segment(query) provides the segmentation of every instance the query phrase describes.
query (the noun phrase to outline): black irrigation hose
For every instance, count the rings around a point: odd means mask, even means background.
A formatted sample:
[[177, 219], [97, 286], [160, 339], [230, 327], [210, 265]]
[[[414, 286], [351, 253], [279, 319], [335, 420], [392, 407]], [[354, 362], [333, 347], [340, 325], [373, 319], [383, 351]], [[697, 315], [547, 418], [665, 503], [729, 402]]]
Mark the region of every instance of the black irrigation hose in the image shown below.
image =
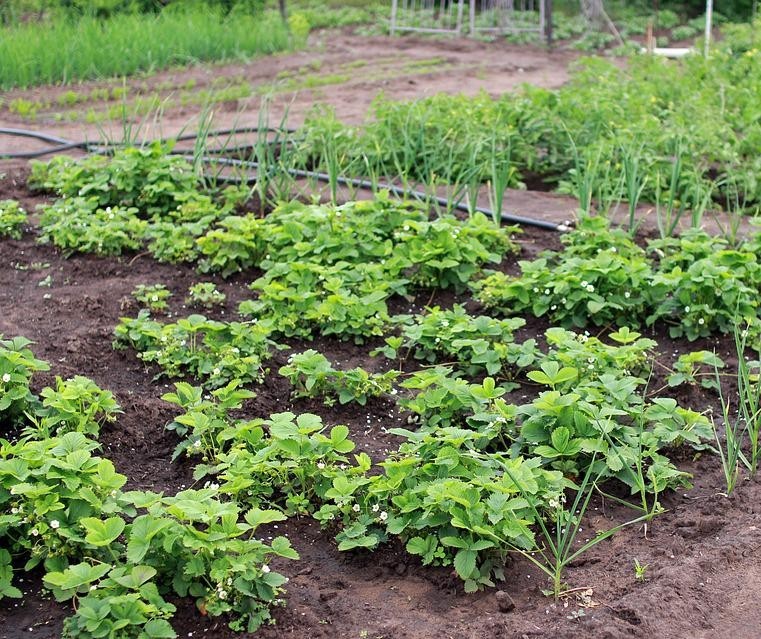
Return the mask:
[[[104, 144], [85, 142], [75, 142], [59, 137], [24, 129], [6, 128], [0, 128], [0, 135], [32, 138], [55, 146], [37, 151], [19, 152], [0, 152], [0, 160], [7, 159], [31, 159], [51, 154], [75, 149], [104, 154], [119, 146], [119, 144]], [[293, 134], [299, 132], [295, 129], [287, 128], [275, 128], [243, 127], [226, 129], [213, 130], [206, 133], [207, 137], [218, 137], [226, 135], [257, 133], [261, 132]], [[184, 134], [174, 137], [159, 139], [163, 143], [171, 141], [187, 141], [197, 139], [201, 134], [201, 132]], [[225, 151], [233, 151], [250, 148], [250, 144], [246, 146], [227, 147]]]
[[[430, 198], [425, 192], [410, 190], [394, 185], [386, 183], [374, 183], [370, 180], [337, 176], [335, 179], [338, 184], [370, 190], [379, 189], [386, 190], [395, 195], [402, 198], [409, 197], [423, 201], [431, 199], [441, 206], [449, 206], [451, 201], [441, 197]], [[503, 223], [527, 226], [559, 232], [564, 232], [570, 229], [570, 222], [557, 223], [513, 214], [503, 213], [500, 218]], [[237, 160], [227, 158], [214, 158], [206, 156], [200, 158], [203, 162], [259, 169], [258, 162]], [[332, 178], [327, 174], [313, 171], [294, 169], [287, 169], [288, 173], [294, 177], [307, 178], [313, 178], [323, 182], [331, 182]], [[249, 177], [244, 180], [235, 177], [219, 176], [216, 180], [231, 183], [240, 183], [244, 181], [249, 184], [256, 181], [256, 177]], [[491, 210], [483, 207], [476, 207], [474, 210], [491, 218], [494, 214]], [[452, 208], [464, 212], [470, 212], [470, 208], [467, 204], [459, 202]], [[188, 156], [182, 156], [192, 162], [195, 158]]]
[[87, 149], [88, 145], [86, 142], [75, 142], [54, 136], [22, 129], [6, 128], [0, 128], [0, 134], [18, 137], [23, 137], [32, 138], [53, 145], [51, 148], [38, 151], [24, 152], [0, 152], [0, 160], [5, 159], [31, 159], [53, 153], [79, 148]]
[[[103, 154], [113, 149], [114, 145], [100, 145], [87, 142], [75, 142], [47, 134], [22, 129], [0, 128], [0, 135], [9, 135], [36, 139], [55, 146], [40, 151], [26, 152], [0, 153], [0, 159], [27, 159], [77, 148], [90, 152]], [[380, 188], [402, 198], [411, 197], [420, 200], [428, 200], [430, 196], [420, 191], [408, 190], [392, 184], [382, 183], [375, 183], [365, 179], [338, 176], [334, 179], [338, 184], [371, 190]], [[503, 223], [527, 226], [558, 232], [566, 231], [571, 227], [569, 222], [557, 223], [513, 214], [503, 213], [500, 218]], [[281, 129], [250, 127], [235, 129], [224, 129], [207, 132], [206, 137], [244, 133], [274, 132], [297, 133], [296, 129]], [[205, 163], [260, 169], [257, 162], [206, 156], [200, 158]], [[311, 178], [330, 183], [333, 179], [327, 174], [319, 172], [295, 169], [287, 169], [288, 174], [298, 178]], [[189, 133], [171, 139], [177, 141], [185, 141], [199, 138], [200, 133]], [[240, 177], [218, 176], [218, 181], [242, 183]], [[461, 202], [453, 206], [457, 211], [469, 212], [471, 207]], [[489, 217], [494, 215], [490, 209], [476, 206], [475, 210]], [[434, 201], [441, 206], [449, 206], [450, 202], [446, 198], [434, 197]], [[249, 177], [244, 181], [249, 184], [255, 181], [256, 177]], [[186, 160], [195, 161], [199, 158], [183, 155]]]

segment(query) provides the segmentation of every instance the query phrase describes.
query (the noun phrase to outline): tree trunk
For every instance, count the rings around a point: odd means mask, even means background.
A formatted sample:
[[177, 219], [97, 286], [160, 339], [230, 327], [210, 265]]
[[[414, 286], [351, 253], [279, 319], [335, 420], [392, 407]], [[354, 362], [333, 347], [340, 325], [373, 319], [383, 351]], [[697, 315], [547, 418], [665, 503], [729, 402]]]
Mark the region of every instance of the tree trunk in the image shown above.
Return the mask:
[[606, 12], [603, 4], [603, 0], [580, 0], [582, 14], [590, 27], [595, 30], [603, 30], [607, 28], [616, 38], [619, 44], [623, 46], [624, 42], [617, 28]]
[[585, 19], [590, 26], [598, 30], [607, 26], [607, 16], [603, 4], [603, 0], [581, 0], [581, 10]]
[[287, 20], [286, 0], [279, 0], [279, 10], [283, 21], [286, 22]]

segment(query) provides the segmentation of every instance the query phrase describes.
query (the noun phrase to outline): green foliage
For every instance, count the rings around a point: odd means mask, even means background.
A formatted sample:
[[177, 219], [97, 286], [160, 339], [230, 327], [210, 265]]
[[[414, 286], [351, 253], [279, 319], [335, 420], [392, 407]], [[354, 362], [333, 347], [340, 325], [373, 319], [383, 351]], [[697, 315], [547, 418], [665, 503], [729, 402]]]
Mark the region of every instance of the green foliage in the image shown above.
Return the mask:
[[137, 318], [122, 318], [115, 330], [115, 347], [130, 347], [135, 349], [144, 362], [156, 364], [160, 370], [157, 376], [176, 377], [189, 374], [211, 388], [217, 388], [234, 379], [243, 383], [262, 380], [264, 373], [264, 362], [269, 358], [271, 349], [279, 346], [270, 339], [270, 331], [258, 322], [220, 322], [195, 314], [180, 319], [175, 323], [162, 324], [151, 319], [147, 311], [141, 311]]
[[425, 315], [416, 316], [402, 325], [401, 336], [387, 338], [386, 346], [377, 350], [393, 360], [399, 357], [403, 348], [416, 359], [431, 363], [455, 363], [465, 374], [472, 375], [485, 371], [489, 375], [508, 375], [507, 367], [524, 368], [532, 364], [536, 356], [535, 341], [531, 339], [518, 345], [514, 340], [514, 332], [525, 325], [525, 320], [518, 318], [500, 320], [485, 316], [469, 316], [462, 305], [456, 305], [450, 310], [442, 310], [438, 307], [429, 308]]
[[637, 482], [639, 469], [646, 467], [647, 491], [657, 495], [667, 488], [682, 485], [688, 476], [677, 470], [663, 454], [666, 449], [686, 443], [698, 449], [706, 448], [712, 432], [710, 422], [702, 415], [680, 407], [670, 398], [655, 398], [647, 402], [641, 390], [647, 381], [635, 374], [643, 372], [649, 350], [656, 344], [625, 328], [611, 336], [617, 344], [608, 345], [598, 340], [557, 328], [547, 331], [547, 340], [551, 347], [547, 360], [538, 371], [528, 374], [530, 379], [549, 388], [530, 404], [520, 408], [521, 422], [515, 433], [517, 442], [527, 453], [539, 455], [546, 459], [551, 467], [573, 475], [583, 475], [594, 460], [594, 476], [599, 480], [614, 477], [631, 487], [632, 493], [643, 488]]
[[27, 220], [27, 214], [17, 201], [10, 200], [2, 200], [0, 203], [0, 238], [5, 238], [20, 239], [22, 234], [23, 227]]
[[177, 392], [165, 398], [188, 409], [177, 421], [193, 430], [184, 431], [190, 441], [203, 443], [185, 447], [189, 454], [207, 452], [210, 463], [196, 467], [196, 479], [213, 472], [218, 478], [222, 492], [257, 509], [264, 503], [277, 504], [289, 513], [311, 512], [323, 524], [340, 522], [339, 549], [373, 548], [393, 534], [407, 542], [410, 553], [423, 555], [424, 564], [454, 565], [469, 591], [491, 584], [494, 576], [500, 576], [500, 561], [511, 544], [529, 547], [533, 539], [530, 525], [536, 521], [525, 498], [519, 498], [518, 489], [506, 473], [506, 468], [530, 487], [535, 505], [541, 509], [548, 499], [557, 497], [566, 484], [559, 472], [540, 469], [541, 459], [513, 459], [509, 453], [487, 451], [498, 436], [499, 428], [484, 427], [482, 432], [451, 427], [417, 433], [393, 431], [407, 440], [397, 453], [380, 464], [383, 473], [372, 472], [370, 458], [364, 454], [356, 455], [352, 466], [345, 455], [354, 449], [346, 427], [336, 426], [328, 431], [318, 416], [280, 413], [267, 420], [234, 420], [225, 415], [238, 407], [237, 400], [227, 402], [228, 391], [211, 402], [201, 399], [201, 390], [177, 383]]
[[[381, 335], [390, 321], [386, 301], [394, 294], [405, 294], [413, 286], [436, 286], [461, 290], [484, 263], [500, 261], [505, 252], [514, 249], [510, 236], [512, 229], [497, 229], [480, 214], [462, 222], [451, 215], [430, 221], [418, 206], [393, 202], [384, 197], [372, 202], [356, 202], [337, 207], [307, 206], [295, 203], [281, 207], [260, 222], [260, 235], [252, 244], [251, 255], [265, 255], [260, 265], [266, 273], [250, 286], [259, 293], [256, 300], [242, 302], [239, 312], [260, 318], [277, 332], [288, 336], [311, 337], [316, 333], [352, 337], [358, 342], [371, 335]], [[240, 246], [237, 234], [232, 239]]]
[[302, 39], [291, 42], [288, 28], [275, 12], [255, 13], [238, 9], [228, 16], [218, 2], [216, 8], [185, 0], [173, 2], [173, 6], [157, 15], [127, 12], [105, 17], [114, 3], [107, 0], [99, 0], [96, 6], [89, 0], [85, 3], [94, 15], [76, 16], [58, 15], [42, 23], [25, 20], [11, 26], [0, 26], [0, 88], [26, 87], [43, 84], [58, 84], [81, 80], [130, 75], [145, 71], [153, 71], [189, 61], [216, 61], [254, 57], [286, 50], [302, 43]]
[[706, 336], [716, 331], [730, 333], [738, 323], [751, 321], [757, 316], [759, 289], [761, 285], [761, 267], [755, 254], [749, 251], [724, 248], [717, 241], [704, 233], [680, 238], [661, 262], [660, 272], [655, 275], [651, 285], [656, 304], [647, 320], [649, 325], [662, 320], [672, 324], [669, 330], [671, 337], [685, 336], [691, 340]]
[[112, 463], [93, 454], [98, 445], [81, 433], [70, 432], [60, 437], [53, 437], [40, 440], [27, 440], [12, 444], [0, 439], [0, 537], [13, 554], [23, 552], [28, 559], [24, 569], [29, 570], [42, 563], [47, 570], [56, 570], [82, 555], [82, 545], [86, 543], [79, 528], [83, 519], [119, 512], [118, 491], [127, 479], [115, 471]]
[[565, 327], [583, 327], [590, 323], [599, 326], [614, 324], [621, 326], [631, 323], [633, 317], [641, 317], [646, 306], [649, 282], [653, 274], [643, 252], [622, 230], [611, 230], [603, 217], [582, 219], [578, 228], [565, 235], [562, 239], [567, 246], [563, 252], [546, 252], [536, 260], [520, 262], [521, 275], [513, 278], [497, 271], [474, 284], [475, 298], [490, 308], [496, 308], [508, 314], [515, 314], [528, 310], [537, 316], [547, 315], [553, 322]]
[[168, 308], [167, 300], [171, 297], [172, 293], [163, 284], [146, 285], [140, 284], [133, 290], [132, 295], [142, 306], [152, 312], [165, 312]]
[[678, 237], [649, 241], [647, 251], [638, 247], [621, 229], [611, 230], [605, 218], [589, 217], [581, 220], [579, 227], [564, 236], [565, 249], [561, 252], [547, 251], [535, 260], [520, 262], [521, 274], [518, 278], [494, 272], [472, 285], [477, 299], [486, 306], [511, 315], [528, 310], [537, 316], [549, 316], [552, 321], [564, 327], [596, 325], [638, 326], [666, 322], [672, 337], [686, 336], [691, 341], [718, 331], [730, 333], [738, 321], [752, 322], [758, 313], [758, 293], [761, 288], [761, 270], [752, 243], [731, 250], [726, 240], [710, 236], [702, 231], [689, 231]]
[[[214, 465], [196, 467], [196, 478], [212, 471], [218, 475], [220, 491], [239, 501], [258, 507], [266, 503], [282, 508], [287, 514], [310, 513], [331, 494], [332, 483], [340, 478], [360, 477], [360, 483], [364, 483], [363, 475], [370, 469], [371, 460], [364, 452], [354, 456], [355, 465], [349, 466], [348, 453], [354, 450], [355, 445], [348, 437], [348, 428], [340, 425], [328, 429], [317, 415], [307, 414], [278, 413], [271, 416], [269, 420], [257, 420], [253, 422], [235, 421], [219, 434], [224, 440], [226, 450], [218, 454]], [[267, 428], [267, 437], [263, 436], [262, 426]]]
[[363, 406], [367, 403], [368, 397], [378, 397], [383, 395], [396, 393], [393, 384], [399, 375], [399, 371], [389, 371], [385, 373], [369, 373], [360, 367], [345, 371], [335, 369], [326, 357], [312, 349], [290, 356], [287, 365], [280, 368], [279, 373], [288, 379], [294, 388], [293, 392], [296, 397], [323, 397], [326, 405], [331, 405], [337, 399], [341, 405], [354, 401]]
[[699, 385], [704, 388], [719, 390], [720, 385], [717, 378], [716, 372], [725, 366], [724, 361], [713, 352], [703, 350], [680, 355], [674, 365], [674, 372], [667, 377], [668, 386], [678, 386], [684, 384], [695, 386]]
[[214, 283], [210, 282], [200, 282], [191, 286], [188, 291], [188, 296], [185, 300], [185, 303], [190, 306], [195, 306], [210, 309], [224, 304], [226, 299], [226, 295], [218, 290]]
[[[233, 629], [251, 632], [270, 619], [270, 606], [279, 604], [285, 577], [269, 568], [270, 557], [299, 558], [285, 537], [274, 538], [269, 545], [253, 537], [259, 524], [285, 519], [280, 512], [257, 509], [244, 512], [235, 504], [220, 501], [216, 489], [180, 492], [172, 498], [149, 492], [121, 493], [126, 477], [115, 472], [112, 462], [94, 455], [98, 445], [80, 432], [68, 432], [60, 436], [22, 439], [15, 443], [0, 439], [0, 538], [4, 547], [0, 555], [0, 596], [17, 597], [22, 594], [12, 584], [11, 554], [26, 557], [25, 572], [41, 565], [45, 571], [43, 581], [58, 601], [75, 600], [75, 614], [64, 622], [64, 637], [175, 637], [169, 621], [175, 609], [162, 598], [168, 594], [193, 597], [204, 614], [230, 617]], [[49, 401], [53, 393], [44, 395], [48, 413], [69, 411], [74, 401], [64, 407]], [[93, 421], [93, 410], [86, 407], [81, 415], [66, 416], [69, 422]], [[76, 385], [92, 390], [81, 378], [75, 378]]]
[[[683, 139], [685, 146], [674, 187], [675, 201], [689, 210], [697, 207], [718, 176], [717, 189], [724, 196], [732, 193], [724, 177], [737, 184], [748, 209], [761, 203], [757, 149], [761, 127], [753, 111], [759, 89], [761, 57], [754, 42], [752, 24], [725, 29], [725, 36], [708, 57], [689, 56], [677, 62], [654, 56], [630, 55], [625, 69], [600, 57], [584, 59], [576, 65], [570, 82], [558, 89], [527, 87], [503, 97], [438, 95], [414, 101], [396, 102], [381, 96], [364, 126], [336, 126], [335, 117], [316, 114], [306, 122], [305, 154], [324, 164], [329, 151], [345, 158], [345, 165], [369, 166], [375, 175], [391, 175], [428, 184], [443, 176], [449, 184], [463, 185], [491, 180], [492, 148], [510, 149], [513, 187], [525, 176], [538, 176], [570, 193], [575, 189], [566, 181], [578, 158], [582, 167], [598, 167], [589, 178], [592, 194], [607, 193], [614, 203], [626, 196], [621, 180], [622, 148], [637, 144], [643, 181], [642, 200], [655, 203], [658, 190], [671, 182], [674, 140]], [[578, 46], [596, 48], [610, 38], [607, 34], [591, 34], [583, 38]], [[325, 146], [323, 131], [332, 130], [332, 151]], [[579, 34], [584, 28], [583, 24], [569, 27]]]
[[283, 335], [310, 338], [317, 334], [339, 336], [344, 339], [351, 337], [359, 343], [369, 336], [383, 334], [385, 328], [390, 322], [386, 301], [393, 293], [403, 293], [403, 280], [388, 280], [382, 265], [372, 263], [352, 265], [343, 262], [329, 266], [306, 262], [276, 264], [266, 274], [251, 284], [251, 289], [258, 293], [257, 299], [240, 303], [240, 314], [256, 317], [273, 331]]
[[61, 199], [50, 205], [44, 205], [40, 222], [41, 234], [40, 241], [51, 243], [68, 253], [80, 252], [104, 255], [119, 255], [125, 251], [134, 251], [139, 249], [147, 226], [146, 222], [136, 217], [137, 208], [111, 207], [99, 208], [97, 202], [94, 198], [87, 199], [76, 197], [69, 199]]
[[202, 258], [200, 269], [204, 272], [216, 271], [221, 272], [224, 277], [258, 264], [262, 258], [264, 249], [262, 245], [265, 234], [265, 221], [252, 215], [247, 216], [231, 216], [220, 220], [218, 227], [211, 230], [204, 234], [200, 234], [196, 242], [198, 251]]
[[18, 425], [24, 422], [28, 413], [34, 411], [39, 405], [39, 401], [31, 391], [29, 387], [34, 372], [50, 370], [46, 362], [36, 359], [29, 346], [32, 342], [22, 337], [17, 337], [5, 340], [0, 333], [0, 392], [0, 423], [8, 427]]
[[78, 432], [97, 438], [103, 425], [116, 421], [117, 415], [121, 410], [112, 393], [99, 387], [90, 379], [80, 376], [65, 381], [56, 376], [56, 388], [45, 388], [41, 391], [42, 407], [37, 413], [33, 428], [28, 428], [25, 434], [40, 439], [53, 435], [60, 436], [68, 432]]
[[78, 160], [61, 156], [48, 163], [33, 162], [29, 184], [31, 188], [53, 192], [61, 197], [52, 204], [44, 206], [41, 221], [41, 241], [50, 242], [68, 251], [91, 252], [103, 254], [118, 254], [126, 250], [137, 250], [147, 241], [149, 249], [159, 261], [178, 262], [197, 260], [201, 251], [196, 241], [218, 221], [227, 218], [241, 201], [241, 191], [233, 186], [213, 195], [199, 193], [202, 183], [186, 160], [170, 154], [170, 146], [155, 143], [147, 147], [129, 147], [116, 151], [112, 157], [92, 156]]
[[497, 386], [493, 378], [487, 378], [481, 383], [471, 383], [453, 373], [452, 368], [442, 367], [435, 367], [415, 372], [401, 385], [405, 388], [418, 391], [413, 398], [401, 400], [400, 405], [414, 415], [416, 419], [421, 421], [423, 429], [439, 428], [451, 426], [469, 426], [477, 430], [491, 423], [506, 425], [515, 422], [515, 407], [507, 404], [501, 397], [509, 390], [513, 389], [518, 385]]
[[[351, 483], [315, 514], [318, 520], [328, 523], [339, 518], [344, 528], [338, 536], [339, 548], [374, 547], [388, 535], [400, 536], [409, 553], [420, 556], [425, 565], [452, 565], [463, 582], [467, 593], [493, 584], [493, 578], [502, 578], [501, 568], [505, 554], [511, 546], [530, 547], [533, 543], [531, 525], [537, 521], [529, 505], [528, 498], [540, 509], [552, 498], [556, 498], [566, 485], [560, 473], [542, 469], [538, 458], [525, 460], [483, 450], [489, 439], [482, 434], [451, 427], [429, 432], [394, 431], [407, 438], [397, 454], [381, 463], [383, 474], [370, 476], [368, 483], [355, 490]], [[520, 477], [531, 493], [525, 497], [521, 496], [510, 475]]]
[[32, 188], [53, 192], [62, 197], [93, 199], [98, 208], [113, 207], [136, 208], [142, 218], [166, 214], [185, 202], [199, 184], [199, 180], [188, 163], [182, 158], [168, 154], [169, 149], [158, 142], [146, 147], [129, 147], [118, 151], [111, 157], [92, 155], [80, 160], [60, 155], [47, 163], [33, 162], [29, 183]]

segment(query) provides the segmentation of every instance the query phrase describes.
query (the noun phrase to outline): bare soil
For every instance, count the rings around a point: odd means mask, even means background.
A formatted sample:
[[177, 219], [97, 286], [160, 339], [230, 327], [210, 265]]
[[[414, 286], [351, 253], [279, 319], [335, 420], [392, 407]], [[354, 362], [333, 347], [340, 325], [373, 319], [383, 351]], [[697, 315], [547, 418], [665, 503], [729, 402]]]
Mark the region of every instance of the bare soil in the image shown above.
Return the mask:
[[[290, 578], [286, 607], [276, 610], [277, 625], [260, 630], [256, 637], [412, 639], [447, 638], [638, 639], [758, 639], [761, 635], [761, 531], [761, 484], [743, 481], [730, 499], [722, 494], [723, 481], [718, 458], [706, 454], [679, 460], [679, 466], [695, 474], [694, 489], [665, 496], [666, 512], [645, 528], [632, 525], [584, 555], [567, 573], [570, 586], [592, 590], [591, 601], [582, 601], [578, 593], [556, 603], [542, 594], [546, 579], [524, 560], [511, 561], [498, 588], [467, 596], [449, 569], [425, 568], [395, 543], [374, 552], [339, 553], [332, 536], [307, 518], [290, 520], [275, 532], [288, 535], [303, 559], [277, 566]], [[256, 273], [245, 273], [231, 280], [201, 277], [190, 268], [160, 265], [147, 256], [134, 254], [115, 259], [76, 255], [66, 259], [50, 246], [39, 245], [32, 226], [20, 241], [0, 241], [0, 333], [34, 339], [36, 354], [51, 363], [51, 371], [35, 379], [39, 388], [56, 376], [85, 375], [115, 393], [125, 412], [101, 434], [103, 451], [129, 479], [129, 486], [173, 493], [193, 483], [188, 465], [169, 461], [176, 437], [165, 429], [175, 410], [160, 399], [170, 382], [152, 380], [153, 375], [132, 352], [114, 351], [111, 346], [113, 329], [121, 316], [136, 312], [128, 299], [138, 283], [164, 283], [174, 292], [171, 314], [186, 314], [181, 302], [190, 283], [208, 278], [229, 296], [224, 314], [230, 316]], [[251, 418], [285, 410], [318, 412], [329, 424], [347, 423], [359, 448], [377, 459], [399, 443], [384, 431], [403, 420], [393, 404], [380, 399], [363, 408], [352, 406], [328, 408], [315, 401], [290, 401], [288, 384], [276, 372], [289, 353], [283, 350], [271, 361], [272, 370], [245, 411]], [[0, 613], [0, 639], [57, 638], [68, 609], [41, 594], [39, 576], [31, 575], [22, 584], [26, 596], [21, 602], [4, 601]], [[232, 638], [224, 620], [202, 618], [191, 601], [180, 600], [174, 625], [181, 637]], [[310, 344], [341, 365], [382, 369], [386, 362], [368, 357], [372, 344], [361, 346], [327, 339]], [[731, 363], [734, 359], [728, 338], [691, 343], [670, 340], [662, 328], [651, 333], [660, 345], [660, 362], [669, 366], [679, 353], [710, 347]], [[30, 210], [42, 200], [25, 190], [25, 171], [11, 170], [0, 183], [0, 199], [15, 197]], [[598, 500], [583, 527], [601, 530], [628, 516], [622, 509]], [[557, 234], [530, 229], [521, 237], [522, 257], [531, 257], [544, 248], [558, 248]], [[716, 396], [707, 390], [688, 388], [673, 395], [685, 405], [700, 411], [716, 407]], [[533, 319], [521, 337], [541, 336], [547, 325]], [[633, 559], [648, 566], [644, 583], [634, 579]], [[444, 305], [465, 300], [441, 293], [432, 301]], [[514, 270], [516, 257], [510, 257], [501, 267]], [[662, 386], [663, 374], [658, 372], [651, 388]], [[416, 303], [427, 303], [431, 294], [426, 291]], [[307, 346], [293, 341], [294, 350]], [[50, 275], [50, 286], [40, 285]]]
[[[53, 131], [59, 136], [76, 140], [99, 140], [101, 129], [121, 140], [122, 125], [119, 113], [115, 121], [104, 120], [94, 124], [87, 124], [87, 112], [102, 113], [112, 106], [119, 106], [120, 99], [91, 100], [75, 105], [66, 105], [65, 94], [72, 91], [87, 96], [94, 90], [128, 88], [127, 113], [132, 113], [133, 96], [157, 93], [162, 103], [160, 122], [155, 123], [148, 116], [144, 130], [149, 137], [172, 135], [197, 125], [204, 94], [247, 83], [253, 91], [254, 96], [217, 103], [214, 108], [215, 127], [256, 126], [263, 95], [272, 94], [270, 121], [277, 124], [286, 112], [290, 126], [298, 126], [315, 105], [330, 105], [340, 119], [352, 123], [362, 122], [373, 100], [380, 92], [395, 99], [419, 98], [442, 92], [473, 95], [483, 91], [496, 96], [515, 89], [524, 83], [550, 88], [558, 87], [568, 80], [568, 65], [580, 54], [567, 51], [548, 52], [542, 47], [513, 45], [500, 41], [493, 42], [409, 36], [395, 38], [355, 35], [348, 31], [319, 31], [311, 35], [309, 46], [302, 51], [259, 58], [243, 63], [196, 66], [169, 70], [142, 77], [8, 91], [0, 102], [0, 127], [32, 128]], [[17, 99], [51, 106], [38, 111], [35, 117], [23, 116], [9, 107]], [[0, 150], [27, 150], [30, 140], [3, 138]]]

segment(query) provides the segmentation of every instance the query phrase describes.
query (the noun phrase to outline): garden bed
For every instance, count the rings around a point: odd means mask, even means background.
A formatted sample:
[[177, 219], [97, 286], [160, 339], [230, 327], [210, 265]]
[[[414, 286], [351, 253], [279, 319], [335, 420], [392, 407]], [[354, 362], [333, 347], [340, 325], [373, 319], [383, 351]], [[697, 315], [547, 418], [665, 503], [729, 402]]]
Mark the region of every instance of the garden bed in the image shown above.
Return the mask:
[[[575, 560], [565, 577], [573, 590], [557, 601], [543, 594], [547, 578], [523, 558], [508, 561], [504, 583], [467, 595], [451, 567], [424, 567], [397, 542], [381, 545], [377, 551], [338, 552], [332, 530], [324, 530], [307, 515], [262, 529], [265, 537], [286, 534], [302, 559], [276, 564], [289, 579], [285, 607], [273, 609], [276, 625], [257, 631], [260, 637], [529, 637], [622, 639], [628, 637], [758, 637], [761, 615], [752, 602], [761, 585], [759, 516], [761, 488], [757, 482], [741, 481], [732, 497], [727, 497], [720, 461], [714, 454], [684, 450], [674, 459], [678, 467], [694, 475], [694, 489], [663, 494], [662, 503], [667, 510], [647, 525], [631, 525]], [[164, 428], [179, 412], [160, 397], [171, 389], [171, 380], [151, 381], [156, 368], [148, 367], [130, 350], [113, 350], [114, 328], [122, 317], [137, 314], [131, 293], [138, 284], [164, 283], [174, 293], [169, 310], [175, 317], [189, 314], [181, 302], [188, 287], [201, 279], [212, 282], [228, 296], [225, 306], [207, 314], [219, 320], [236, 315], [237, 303], [251, 296], [245, 285], [262, 273], [249, 269], [228, 279], [198, 274], [193, 266], [162, 265], [140, 251], [117, 257], [63, 256], [51, 246], [38, 244], [34, 232], [26, 231], [21, 239], [0, 241], [0, 333], [8, 337], [22, 335], [34, 341], [34, 355], [50, 363], [51, 371], [34, 376], [34, 389], [54, 383], [54, 376], [85, 375], [113, 393], [125, 412], [100, 432], [102, 451], [128, 479], [127, 489], [144, 489], [173, 494], [193, 484], [191, 462], [170, 460], [179, 438]], [[370, 398], [367, 403], [327, 406], [318, 399], [290, 399], [290, 383], [276, 372], [292, 352], [314, 348], [343, 370], [359, 365], [370, 371], [387, 370], [393, 362], [367, 354], [383, 342], [375, 337], [361, 345], [324, 337], [308, 342], [294, 338], [277, 340], [293, 349], [274, 352], [264, 383], [252, 386], [258, 396], [246, 402], [241, 412], [247, 417], [265, 417], [284, 410], [315, 413], [328, 425], [347, 424], [356, 447], [377, 461], [401, 441], [385, 430], [406, 425], [408, 413], [400, 413], [390, 398]], [[70, 608], [40, 594], [41, 574], [22, 575], [23, 600], [4, 599], [0, 619], [0, 637], [58, 637]], [[665, 325], [641, 332], [658, 342], [659, 362], [649, 386], [656, 389], [665, 385], [664, 367], [671, 367], [679, 353], [714, 349], [731, 371], [736, 360], [732, 336], [691, 341], [670, 339]], [[172, 624], [180, 637], [234, 637], [223, 618], [202, 617], [190, 598], [178, 600]], [[556, 234], [528, 229], [517, 239], [522, 255], [506, 257], [498, 270], [517, 272], [516, 261], [559, 246]], [[395, 312], [437, 304], [446, 308], [462, 302], [472, 313], [480, 308], [467, 294], [424, 290], [411, 302], [391, 299]], [[632, 516], [623, 508], [596, 496], [582, 527], [600, 531]], [[695, 411], [721, 410], [715, 391], [686, 386], [661, 391]], [[46, 199], [27, 191], [24, 172], [8, 174], [0, 184], [0, 199], [16, 198], [29, 210]], [[541, 340], [548, 325], [542, 320], [529, 318], [519, 338]], [[530, 401], [524, 386], [509, 398], [518, 404]], [[635, 578], [634, 560], [647, 567], [642, 580]]]

